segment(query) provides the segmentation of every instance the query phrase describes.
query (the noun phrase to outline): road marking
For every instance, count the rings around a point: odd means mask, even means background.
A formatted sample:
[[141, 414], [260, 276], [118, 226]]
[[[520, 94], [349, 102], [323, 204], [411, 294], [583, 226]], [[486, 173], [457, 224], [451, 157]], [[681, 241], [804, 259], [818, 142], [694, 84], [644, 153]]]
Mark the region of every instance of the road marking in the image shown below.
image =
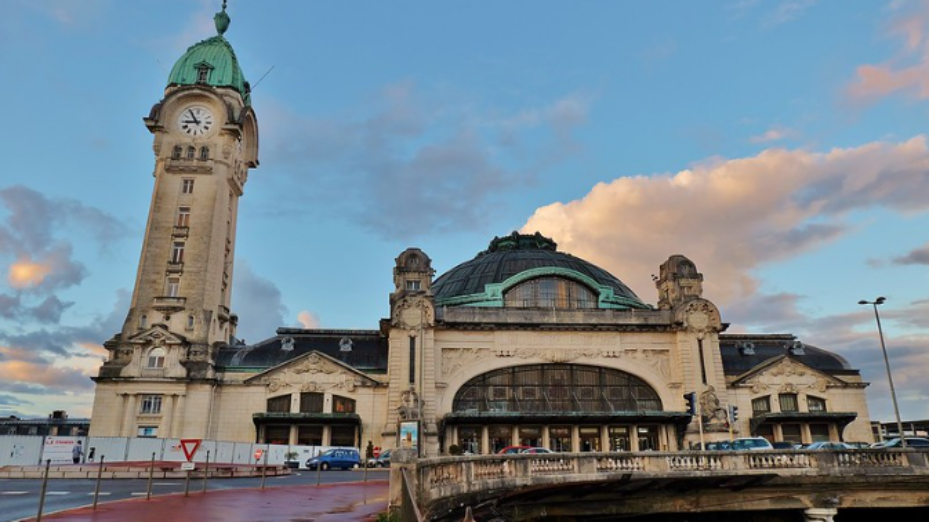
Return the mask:
[[145, 496], [149, 494], [146, 492], [133, 492], [132, 491], [131, 496]]
[[[111, 495], [111, 492], [101, 492], [100, 491], [99, 496], [107, 496]], [[93, 492], [86, 494], [89, 496], [93, 496], [94, 494]]]
[[154, 486], [171, 486], [180, 485], [180, 483], [170, 482], [163, 482], [161, 483], [153, 483]]
[[0, 494], [5, 495], [21, 495], [29, 493], [30, 492], [24, 491], [3, 491], [5, 492], [0, 492]]
[[70, 491], [47, 491], [46, 495], [66, 495], [70, 494]]

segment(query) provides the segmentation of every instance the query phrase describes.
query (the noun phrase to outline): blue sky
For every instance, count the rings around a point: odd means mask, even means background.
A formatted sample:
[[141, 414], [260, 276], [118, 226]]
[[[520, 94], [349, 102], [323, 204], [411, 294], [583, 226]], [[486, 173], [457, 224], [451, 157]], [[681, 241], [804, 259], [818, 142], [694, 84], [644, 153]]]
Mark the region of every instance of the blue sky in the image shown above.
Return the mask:
[[[687, 254], [706, 276], [705, 295], [719, 305], [732, 332], [788, 333], [844, 356], [873, 384], [867, 389], [873, 418], [889, 420], [892, 416], [872, 311], [856, 301], [886, 295], [882, 316], [904, 418], [929, 418], [929, 236], [929, 153], [925, 125], [929, 111], [929, 3], [921, 1], [857, 2], [798, 0], [691, 2], [420, 1], [351, 2], [231, 0], [229, 38], [252, 85], [260, 130], [260, 168], [252, 171], [240, 208], [233, 308], [240, 316], [240, 336], [251, 342], [272, 335], [277, 326], [372, 328], [387, 314], [393, 260], [408, 245], [429, 253], [439, 274], [472, 257], [494, 237], [515, 230], [542, 231], [566, 250], [611, 270], [650, 304], [658, 299], [649, 275], [671, 254]], [[162, 95], [170, 68], [188, 46], [210, 36], [219, 1], [124, 2], [113, 0], [10, 0], [0, 6], [0, 98], [5, 99], [0, 207], [0, 414], [45, 415], [55, 408], [88, 416], [103, 342], [121, 328], [135, 275], [153, 181], [151, 137], [141, 120]]]

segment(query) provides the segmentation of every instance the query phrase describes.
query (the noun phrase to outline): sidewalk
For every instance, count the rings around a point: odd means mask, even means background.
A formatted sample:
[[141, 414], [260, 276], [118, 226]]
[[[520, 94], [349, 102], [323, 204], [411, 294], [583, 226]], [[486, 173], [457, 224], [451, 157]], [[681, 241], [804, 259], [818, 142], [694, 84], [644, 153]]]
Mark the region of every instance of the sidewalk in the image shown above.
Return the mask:
[[182, 494], [153, 497], [149, 500], [137, 499], [100, 503], [96, 511], [88, 507], [43, 516], [43, 521], [72, 522], [258, 522], [370, 522], [387, 509], [389, 481], [382, 480], [365, 483], [349, 483], [314, 486], [291, 486], [260, 489], [243, 489], [210, 491], [205, 494], [199, 492], [186, 497]]

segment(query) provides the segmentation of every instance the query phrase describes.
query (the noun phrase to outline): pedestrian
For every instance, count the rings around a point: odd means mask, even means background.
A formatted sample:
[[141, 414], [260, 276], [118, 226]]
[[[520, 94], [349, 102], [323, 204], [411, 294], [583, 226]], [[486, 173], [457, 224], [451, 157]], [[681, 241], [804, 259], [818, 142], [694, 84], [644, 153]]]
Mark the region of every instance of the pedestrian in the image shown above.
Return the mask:
[[72, 459], [74, 464], [79, 464], [83, 455], [83, 449], [81, 443], [81, 441], [77, 441], [75, 445], [73, 446], [72, 451]]

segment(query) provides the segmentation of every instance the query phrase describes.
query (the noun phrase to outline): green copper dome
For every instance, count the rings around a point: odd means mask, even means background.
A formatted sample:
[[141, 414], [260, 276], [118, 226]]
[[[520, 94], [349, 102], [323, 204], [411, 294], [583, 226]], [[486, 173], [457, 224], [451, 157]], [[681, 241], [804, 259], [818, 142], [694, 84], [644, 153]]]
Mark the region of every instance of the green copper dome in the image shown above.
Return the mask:
[[175, 64], [169, 76], [168, 85], [194, 85], [201, 84], [210, 86], [231, 88], [240, 93], [248, 105], [249, 101], [250, 87], [243, 74], [231, 44], [222, 36], [229, 24], [229, 17], [225, 14], [225, 5], [223, 11], [217, 14], [214, 20], [216, 24], [218, 34], [191, 46]]

